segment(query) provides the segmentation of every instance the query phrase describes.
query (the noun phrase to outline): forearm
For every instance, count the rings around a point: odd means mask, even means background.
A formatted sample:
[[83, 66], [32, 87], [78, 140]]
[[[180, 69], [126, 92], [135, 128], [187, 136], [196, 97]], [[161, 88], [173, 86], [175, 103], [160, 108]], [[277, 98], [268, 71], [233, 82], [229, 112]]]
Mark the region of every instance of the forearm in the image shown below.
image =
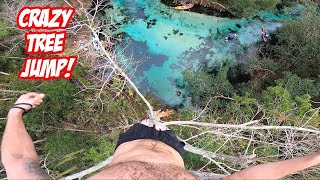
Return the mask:
[[256, 166], [243, 170], [225, 178], [226, 179], [277, 179], [305, 169], [316, 165], [320, 163], [320, 153], [318, 153], [311, 155], [294, 159], [264, 164]]
[[8, 114], [6, 128], [3, 137], [1, 148], [2, 161], [5, 165], [8, 163], [13, 162], [19, 160], [28, 159], [37, 161], [39, 159], [38, 158], [33, 142], [26, 129], [22, 119], [22, 111], [18, 109], [11, 109]]

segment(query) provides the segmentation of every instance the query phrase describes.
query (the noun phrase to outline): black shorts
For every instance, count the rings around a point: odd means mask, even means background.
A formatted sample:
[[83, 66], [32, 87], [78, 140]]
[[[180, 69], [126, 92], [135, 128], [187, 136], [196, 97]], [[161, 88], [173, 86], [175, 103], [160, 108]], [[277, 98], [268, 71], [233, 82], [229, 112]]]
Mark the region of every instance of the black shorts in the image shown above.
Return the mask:
[[158, 140], [166, 144], [174, 149], [182, 156], [184, 152], [184, 149], [185, 143], [181, 141], [179, 141], [174, 131], [169, 130], [163, 131], [159, 131], [152, 127], [149, 127], [145, 125], [139, 123], [134, 125], [128, 130], [128, 131], [120, 135], [119, 138], [117, 145], [115, 149], [120, 145], [126, 142], [128, 142], [140, 139], [147, 139]]

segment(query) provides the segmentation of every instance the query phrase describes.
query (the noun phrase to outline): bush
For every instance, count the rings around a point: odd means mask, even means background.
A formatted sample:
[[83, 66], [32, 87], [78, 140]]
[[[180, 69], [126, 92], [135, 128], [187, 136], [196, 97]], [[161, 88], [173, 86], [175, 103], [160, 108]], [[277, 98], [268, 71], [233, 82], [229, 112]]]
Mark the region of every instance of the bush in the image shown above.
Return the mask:
[[289, 70], [296, 74], [300, 77], [307, 78], [318, 78], [320, 70], [320, 53], [317, 53], [319, 48], [320, 40], [320, 16], [317, 14], [319, 13], [316, 7], [309, 7], [306, 11], [305, 15], [297, 20], [291, 20], [286, 22], [276, 35], [279, 41], [273, 48], [275, 52], [275, 58], [277, 63], [281, 70], [285, 71]]
[[81, 159], [86, 162], [89, 166], [97, 164], [101, 162], [107, 158], [112, 156], [114, 152], [116, 145], [117, 141], [115, 141], [111, 142], [107, 136], [101, 136], [99, 143], [89, 149], [85, 152], [83, 157]]
[[285, 76], [281, 79], [276, 80], [276, 84], [288, 90], [293, 97], [297, 96], [301, 96], [307, 94], [312, 95], [310, 96], [315, 97], [319, 95], [320, 91], [319, 87], [318, 87], [314, 84], [314, 80], [300, 78], [300, 77], [290, 72], [285, 72], [284, 75]]
[[9, 36], [10, 34], [8, 27], [8, 22], [4, 21], [6, 20], [0, 19], [0, 39], [3, 38], [5, 38]]
[[63, 131], [61, 132], [57, 132], [48, 136], [44, 149], [45, 154], [48, 154], [47, 161], [47, 165], [49, 169], [53, 170], [56, 176], [67, 171], [72, 168], [73, 170], [81, 169], [85, 165], [81, 160], [81, 153], [87, 142], [81, 133]]
[[211, 108], [217, 108], [222, 104], [216, 98], [212, 99], [215, 95], [216, 96], [232, 96], [235, 92], [235, 90], [232, 85], [229, 81], [227, 76], [229, 68], [227, 67], [223, 67], [216, 75], [214, 74], [210, 74], [204, 71], [190, 72], [185, 71], [183, 74], [184, 78], [187, 83], [192, 89], [191, 95], [193, 103], [201, 107], [205, 107], [208, 102], [209, 102], [212, 98], [211, 104]]
[[230, 8], [232, 12], [239, 16], [250, 16], [255, 14], [259, 12], [260, 11], [271, 11], [276, 9], [276, 5], [282, 2], [280, 1], [282, 0], [219, 0], [219, 2], [228, 4], [231, 8]]

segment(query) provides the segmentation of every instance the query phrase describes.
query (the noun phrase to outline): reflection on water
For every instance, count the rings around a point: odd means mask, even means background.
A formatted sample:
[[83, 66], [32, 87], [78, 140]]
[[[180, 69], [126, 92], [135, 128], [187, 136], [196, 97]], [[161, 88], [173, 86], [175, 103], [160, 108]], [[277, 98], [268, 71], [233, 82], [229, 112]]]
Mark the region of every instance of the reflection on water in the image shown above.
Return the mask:
[[[118, 59], [119, 62], [130, 61], [133, 65], [131, 69], [135, 71], [134, 80], [143, 92], [149, 92], [163, 100], [170, 105], [177, 105], [184, 102], [186, 97], [186, 91], [183, 87], [175, 85], [182, 80], [182, 71], [186, 70], [193, 71], [203, 66], [212, 67], [218, 66], [220, 62], [227, 61], [234, 61], [237, 55], [243, 53], [240, 48], [249, 47], [255, 43], [261, 41], [261, 29], [265, 28], [271, 33], [281, 26], [281, 21], [290, 17], [283, 15], [264, 12], [253, 18], [232, 19], [216, 17], [185, 11], [177, 11], [160, 3], [160, 0], [112, 0], [112, 15], [114, 22], [120, 24], [118, 28], [125, 36], [124, 42], [119, 42], [117, 45], [118, 52], [122, 52]], [[225, 36], [235, 31], [239, 37], [235, 40], [227, 42], [224, 41]]]

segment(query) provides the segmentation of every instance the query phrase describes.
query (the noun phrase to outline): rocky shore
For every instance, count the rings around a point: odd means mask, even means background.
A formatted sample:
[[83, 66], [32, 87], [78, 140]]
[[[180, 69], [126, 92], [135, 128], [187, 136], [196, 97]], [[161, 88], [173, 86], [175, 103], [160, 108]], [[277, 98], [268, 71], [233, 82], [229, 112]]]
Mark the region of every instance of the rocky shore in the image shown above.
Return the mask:
[[[199, 5], [195, 5], [194, 7], [189, 10], [189, 11], [197, 13], [204, 14], [212, 16], [228, 18], [234, 18], [237, 16], [234, 16], [231, 12], [224, 10], [226, 11], [221, 11], [217, 9], [210, 7], [206, 7]], [[175, 1], [172, 0], [161, 0], [162, 3], [168, 6], [173, 7], [180, 5], [173, 2]]]

